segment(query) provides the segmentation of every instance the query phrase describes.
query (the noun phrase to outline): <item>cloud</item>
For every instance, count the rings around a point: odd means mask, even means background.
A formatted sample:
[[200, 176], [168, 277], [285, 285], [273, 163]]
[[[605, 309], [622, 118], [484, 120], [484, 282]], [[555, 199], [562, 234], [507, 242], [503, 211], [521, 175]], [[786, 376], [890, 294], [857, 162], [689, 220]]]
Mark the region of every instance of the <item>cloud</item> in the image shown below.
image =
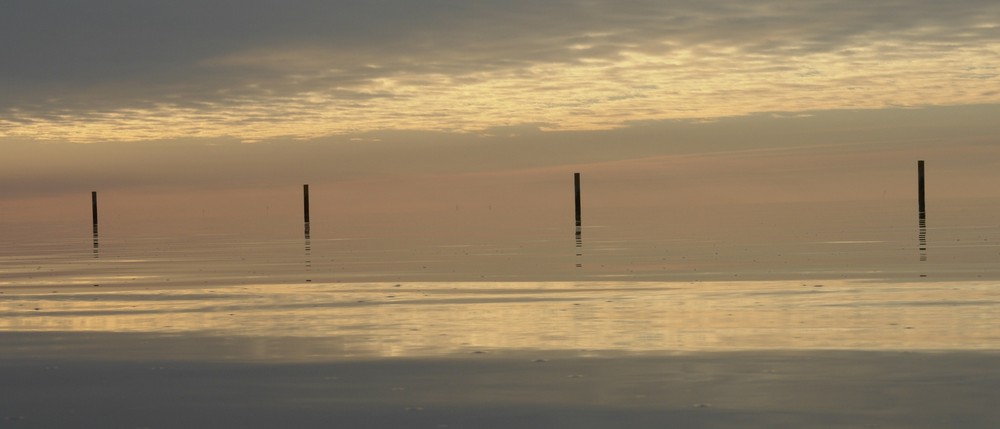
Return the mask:
[[551, 129], [611, 129], [636, 120], [721, 117], [767, 111], [794, 112], [840, 108], [988, 103], [1000, 101], [995, 91], [1000, 50], [1000, 5], [990, 1], [823, 1], [783, 2], [554, 0], [498, 2], [373, 0], [365, 1], [214, 1], [132, 2], [117, 0], [42, 2], [14, 0], [0, 19], [0, 52], [4, 52], [4, 67], [0, 68], [0, 136], [74, 141], [141, 140], [187, 137], [231, 137], [251, 141], [285, 136], [307, 138], [374, 130], [399, 129], [476, 132], [491, 128], [543, 122]]
[[[952, 169], [996, 176], [1000, 133], [995, 125], [1000, 105], [938, 108], [816, 112], [808, 116], [783, 117], [765, 114], [718, 119], [710, 122], [682, 120], [636, 122], [617, 129], [600, 131], [539, 131], [543, 124], [494, 128], [476, 136], [432, 131], [374, 131], [309, 140], [242, 144], [232, 139], [185, 139], [132, 144], [116, 142], [85, 144], [6, 141], [0, 159], [0, 199], [67, 193], [86, 193], [93, 189], [142, 191], [159, 188], [194, 189], [293, 187], [302, 183], [331, 184], [400, 177], [445, 176], [451, 178], [465, 174], [520, 174], [533, 171], [603, 171], [626, 177], [630, 171], [660, 171], [660, 175], [711, 176], [726, 168], [711, 159], [756, 159], [752, 165], [768, 170], [767, 159], [792, 154], [812, 160], [799, 168], [832, 168], [825, 156], [851, 160], [835, 167], [848, 172], [864, 167], [877, 172], [877, 161], [857, 161], [872, 156], [889, 163], [906, 163], [925, 157], [940, 167], [949, 158]], [[702, 159], [702, 164], [686, 164], [689, 159]], [[980, 182], [985, 186], [996, 181], [992, 178]], [[802, 177], [815, 177], [818, 173], [804, 173]]]

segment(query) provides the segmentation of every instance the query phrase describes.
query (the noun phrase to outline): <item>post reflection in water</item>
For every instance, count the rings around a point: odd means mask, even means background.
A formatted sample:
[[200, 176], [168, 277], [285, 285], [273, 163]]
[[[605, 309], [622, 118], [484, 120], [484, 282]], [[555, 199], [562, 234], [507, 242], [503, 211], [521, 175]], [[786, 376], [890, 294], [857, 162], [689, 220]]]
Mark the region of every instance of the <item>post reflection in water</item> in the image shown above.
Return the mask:
[[95, 224], [93, 227], [93, 254], [94, 258], [99, 258], [99, 241], [98, 226]]
[[305, 224], [304, 240], [305, 260], [305, 266], [307, 271], [311, 271], [311, 237], [309, 225], [307, 221]]
[[582, 227], [579, 225], [576, 226], [575, 236], [576, 256], [577, 260], [576, 267], [578, 268], [582, 268], [582, 263], [581, 259], [583, 255], [582, 250], [583, 246], [582, 233]]
[[918, 235], [920, 255], [920, 261], [923, 262], [927, 261], [927, 235], [926, 220], [926, 216], [925, 212], [919, 212], [919, 230]]

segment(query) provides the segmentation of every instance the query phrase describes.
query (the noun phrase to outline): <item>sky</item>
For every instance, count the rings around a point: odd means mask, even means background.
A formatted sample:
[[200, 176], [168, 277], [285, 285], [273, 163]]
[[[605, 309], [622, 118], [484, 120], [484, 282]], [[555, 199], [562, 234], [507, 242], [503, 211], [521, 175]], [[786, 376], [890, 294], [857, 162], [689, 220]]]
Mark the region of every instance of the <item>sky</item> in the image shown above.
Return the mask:
[[[494, 1], [436, 0], [181, 0], [154, 2], [115, 0], [6, 0], [0, 18], [0, 206], [8, 218], [38, 215], [27, 201], [86, 193], [93, 189], [147, 194], [152, 189], [263, 189], [327, 184], [362, 205], [393, 211], [393, 203], [371, 196], [389, 191], [392, 181], [427, 184], [422, 193], [450, 195], [439, 203], [449, 206], [479, 193], [473, 184], [511, 182], [523, 190], [562, 186], [568, 172], [582, 170], [632, 190], [631, 182], [685, 183], [682, 200], [741, 201], [750, 190], [762, 201], [813, 200], [841, 172], [839, 191], [821, 193], [827, 198], [911, 198], [908, 184], [915, 160], [925, 158], [938, 174], [951, 173], [954, 194], [972, 197], [997, 196], [990, 185], [1000, 154], [1000, 3], [990, 0], [823, 0], [742, 2], [709, 0], [516, 0]], [[397, 203], [418, 204], [412, 191]]]

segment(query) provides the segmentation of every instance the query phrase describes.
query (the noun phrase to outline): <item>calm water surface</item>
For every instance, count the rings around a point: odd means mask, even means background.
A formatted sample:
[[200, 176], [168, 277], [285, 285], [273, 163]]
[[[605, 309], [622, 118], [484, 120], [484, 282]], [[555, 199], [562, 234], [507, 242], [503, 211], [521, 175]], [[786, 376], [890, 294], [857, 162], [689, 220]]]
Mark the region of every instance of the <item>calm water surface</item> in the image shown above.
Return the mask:
[[1000, 268], [1000, 210], [985, 202], [939, 203], [921, 226], [912, 204], [889, 203], [674, 207], [670, 210], [587, 210], [579, 235], [567, 218], [460, 207], [418, 218], [400, 214], [332, 220], [314, 215], [309, 236], [295, 218], [213, 223], [189, 218], [149, 223], [142, 219], [109, 216], [96, 237], [88, 224], [0, 225], [0, 427], [141, 427], [574, 428], [980, 428], [1000, 428]]
[[[600, 218], [580, 230], [539, 225], [520, 234], [482, 232], [464, 237], [430, 231], [391, 235], [312, 225], [308, 235], [301, 230], [260, 233], [233, 228], [205, 231], [193, 225], [170, 233], [108, 227], [97, 237], [63, 228], [11, 232], [0, 256], [0, 326], [2, 332], [135, 333], [243, 339], [246, 349], [223, 353], [255, 360], [305, 360], [352, 356], [429, 356], [492, 350], [559, 350], [595, 353], [603, 351], [632, 352], [783, 349], [857, 349], [861, 350], [1000, 349], [1000, 231], [992, 212], [976, 205], [952, 207], [921, 230], [914, 213], [871, 207], [770, 207], [716, 215], [715, 223], [659, 225], [657, 219]], [[176, 353], [215, 356], [219, 351], [198, 347]], [[295, 342], [295, 347], [265, 347], [260, 344]]]

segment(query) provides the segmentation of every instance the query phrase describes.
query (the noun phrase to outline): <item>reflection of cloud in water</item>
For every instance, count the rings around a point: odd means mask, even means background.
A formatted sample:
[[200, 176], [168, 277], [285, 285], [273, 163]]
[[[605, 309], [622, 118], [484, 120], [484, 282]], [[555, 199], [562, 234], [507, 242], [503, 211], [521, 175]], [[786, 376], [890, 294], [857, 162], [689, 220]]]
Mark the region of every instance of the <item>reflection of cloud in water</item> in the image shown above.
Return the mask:
[[826, 281], [821, 284], [777, 281], [669, 283], [657, 282], [386, 283], [315, 285], [261, 285], [207, 289], [160, 289], [155, 292], [139, 291], [32, 293], [24, 289], [0, 303], [0, 328], [7, 331], [115, 332], [250, 337], [283, 337], [312, 338], [317, 347], [334, 337], [353, 356], [415, 356], [457, 353], [472, 348], [503, 350], [550, 349], [560, 350], [681, 351], [765, 349], [987, 349], [1000, 347], [994, 334], [1000, 327], [997, 320], [980, 317], [998, 310], [989, 283], [881, 283]]

